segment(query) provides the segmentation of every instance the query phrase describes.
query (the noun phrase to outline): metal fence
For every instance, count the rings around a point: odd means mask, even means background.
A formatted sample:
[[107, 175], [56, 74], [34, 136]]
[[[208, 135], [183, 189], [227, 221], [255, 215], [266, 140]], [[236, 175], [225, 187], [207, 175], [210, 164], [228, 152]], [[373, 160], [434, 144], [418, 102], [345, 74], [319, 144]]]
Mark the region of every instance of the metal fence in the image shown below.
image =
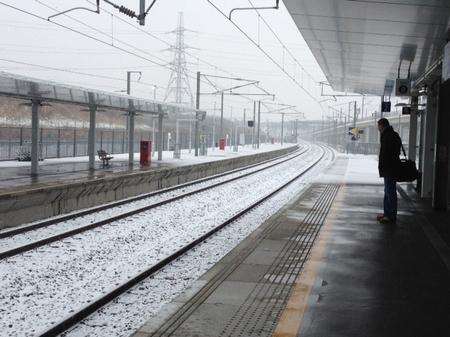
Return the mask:
[[[88, 129], [76, 129], [62, 128], [60, 129], [40, 129], [39, 139], [40, 149], [40, 156], [43, 158], [55, 158], [84, 156], [88, 155]], [[31, 129], [27, 127], [0, 127], [0, 160], [16, 160], [20, 149], [31, 145]], [[125, 153], [128, 151], [128, 143], [126, 130], [96, 129], [96, 150], [102, 149], [112, 154]], [[134, 147], [137, 152], [139, 148], [139, 142], [142, 140], [152, 140], [152, 132], [136, 130]]]

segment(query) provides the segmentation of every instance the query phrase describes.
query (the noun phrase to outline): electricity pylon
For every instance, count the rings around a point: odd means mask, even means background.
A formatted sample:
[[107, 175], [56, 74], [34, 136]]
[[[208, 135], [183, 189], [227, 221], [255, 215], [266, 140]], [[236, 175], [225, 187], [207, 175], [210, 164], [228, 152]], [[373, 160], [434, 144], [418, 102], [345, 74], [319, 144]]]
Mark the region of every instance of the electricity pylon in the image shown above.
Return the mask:
[[194, 105], [194, 101], [188, 74], [186, 55], [186, 49], [192, 49], [192, 47], [186, 45], [184, 40], [186, 31], [190, 31], [184, 28], [184, 24], [183, 13], [180, 11], [178, 19], [178, 24], [177, 28], [169, 33], [177, 35], [175, 45], [173, 45], [167, 50], [173, 52], [173, 60], [169, 64], [172, 69], [164, 100], [166, 102], [188, 105], [188, 106], [193, 107]]

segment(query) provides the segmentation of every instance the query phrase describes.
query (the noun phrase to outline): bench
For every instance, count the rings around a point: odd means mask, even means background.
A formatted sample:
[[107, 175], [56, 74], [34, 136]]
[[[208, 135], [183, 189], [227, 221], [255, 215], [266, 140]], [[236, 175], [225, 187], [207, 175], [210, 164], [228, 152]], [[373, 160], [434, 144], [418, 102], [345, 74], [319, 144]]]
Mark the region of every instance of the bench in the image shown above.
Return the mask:
[[102, 161], [103, 167], [106, 167], [110, 165], [109, 161], [115, 157], [112, 156], [104, 150], [102, 149], [101, 149], [97, 151], [99, 159]]

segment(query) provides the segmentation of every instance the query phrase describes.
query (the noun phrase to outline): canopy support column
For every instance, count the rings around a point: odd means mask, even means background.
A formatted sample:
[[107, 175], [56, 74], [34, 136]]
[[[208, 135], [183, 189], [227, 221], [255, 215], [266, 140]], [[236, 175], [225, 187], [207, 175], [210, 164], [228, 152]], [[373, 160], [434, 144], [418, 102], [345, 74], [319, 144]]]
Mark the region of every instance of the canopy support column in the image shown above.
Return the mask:
[[41, 104], [41, 100], [33, 99], [31, 101], [32, 103], [31, 108], [32, 112], [31, 125], [31, 153], [30, 151], [31, 159], [31, 176], [38, 176], [39, 144], [39, 108]]
[[158, 142], [157, 140], [158, 161], [160, 161], [162, 160], [163, 152], [163, 143], [164, 139], [163, 134], [163, 121], [164, 115], [162, 109], [162, 108], [159, 104], [158, 107]]
[[439, 88], [437, 117], [436, 128], [436, 148], [435, 155], [434, 178], [434, 184], [432, 204], [433, 208], [439, 210], [446, 211], [448, 207], [449, 163], [450, 131], [450, 117], [449, 113], [450, 105], [450, 79], [442, 83]]
[[95, 146], [96, 124], [96, 116], [97, 106], [95, 103], [94, 93], [89, 93], [89, 107], [90, 117], [88, 137], [88, 147], [89, 165], [89, 169], [94, 171], [95, 167]]

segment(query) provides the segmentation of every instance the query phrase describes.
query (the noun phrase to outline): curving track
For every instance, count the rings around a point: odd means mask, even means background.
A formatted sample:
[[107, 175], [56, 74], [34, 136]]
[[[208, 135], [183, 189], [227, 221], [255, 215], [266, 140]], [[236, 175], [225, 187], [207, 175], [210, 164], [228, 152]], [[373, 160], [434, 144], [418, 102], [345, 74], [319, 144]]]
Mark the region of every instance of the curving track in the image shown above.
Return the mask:
[[[310, 148], [298, 150], [292, 154], [282, 156], [253, 165], [185, 184], [135, 197], [63, 216], [46, 220], [30, 225], [6, 231], [0, 233], [0, 256], [0, 260], [17, 255], [36, 248], [100, 227], [113, 222], [131, 217], [135, 215], [170, 203], [207, 190], [211, 189], [260, 172], [281, 164], [298, 157], [308, 152]], [[186, 191], [189, 186], [190, 190]]]
[[[306, 156], [294, 156], [277, 164], [258, 171], [258, 174], [248, 174], [202, 190], [155, 207], [151, 212], [145, 210], [109, 223], [97, 228], [12, 258], [4, 260], [11, 266], [18, 268], [12, 272], [23, 273], [24, 269], [37, 263], [42, 259], [44, 266], [31, 267], [31, 273], [46, 266], [50, 269], [50, 273], [41, 273], [33, 290], [40, 290], [47, 285], [56, 302], [60, 303], [67, 302], [48, 309], [49, 313], [42, 312], [43, 308], [42, 304], [33, 303], [26, 308], [26, 312], [36, 312], [43, 316], [43, 326], [54, 326], [40, 336], [54, 336], [64, 331], [115, 298], [211, 237], [282, 190], [317, 165], [325, 155], [325, 150], [316, 148], [309, 150]], [[12, 335], [34, 335], [44, 328], [28, 323], [21, 329], [6, 328]], [[90, 268], [99, 268], [107, 281], [99, 282], [94, 278], [91, 288], [79, 280], [90, 275]], [[21, 305], [23, 298], [35, 295], [34, 301], [39, 302], [39, 294], [25, 292], [19, 284], [16, 304]], [[75, 282], [68, 294], [64, 292], [64, 282]], [[62, 317], [64, 313], [70, 315], [59, 323], [53, 317]], [[88, 296], [78, 296], [88, 288], [92, 293]], [[118, 256], [129, 255], [128, 259], [117, 262]], [[109, 270], [108, 262], [116, 261], [113, 270]], [[152, 228], [150, 237], [143, 234], [148, 228]], [[223, 210], [219, 208], [227, 202], [231, 205]], [[186, 219], [192, 219], [197, 223], [186, 224]], [[13, 320], [16, 315], [9, 315], [6, 319]], [[47, 283], [41, 279], [52, 278]], [[155, 247], [146, 247], [150, 242]], [[47, 261], [53, 257], [58, 261]], [[108, 290], [114, 283], [116, 288]], [[184, 210], [187, 218], [182, 219]], [[82, 272], [79, 267], [88, 269]], [[278, 172], [280, 179], [274, 177]], [[169, 211], [172, 217], [166, 217]], [[34, 285], [25, 285], [32, 289]], [[6, 281], [13, 282], [13, 277]], [[243, 203], [249, 198], [248, 204]], [[131, 277], [123, 275], [136, 275]]]

